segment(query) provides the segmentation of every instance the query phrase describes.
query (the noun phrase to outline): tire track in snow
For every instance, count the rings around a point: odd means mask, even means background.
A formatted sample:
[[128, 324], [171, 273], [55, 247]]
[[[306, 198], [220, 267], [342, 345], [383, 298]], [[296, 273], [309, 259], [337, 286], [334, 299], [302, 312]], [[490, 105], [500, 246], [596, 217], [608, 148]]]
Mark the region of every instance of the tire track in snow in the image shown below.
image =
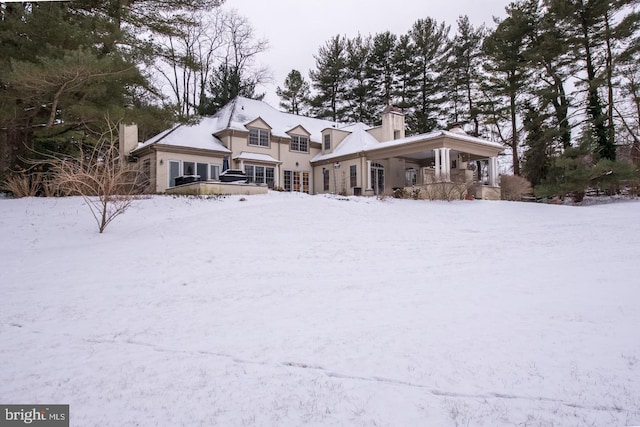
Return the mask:
[[139, 341], [127, 340], [118, 341], [112, 340], [84, 339], [88, 342], [108, 344], [125, 344], [143, 346], [159, 352], [186, 354], [200, 354], [229, 359], [234, 363], [241, 364], [266, 366], [276, 368], [280, 367], [304, 370], [315, 371], [331, 378], [352, 380], [416, 388], [423, 390], [435, 396], [455, 398], [488, 399], [522, 400], [561, 404], [569, 407], [586, 410], [616, 412], [626, 411], [626, 409], [618, 406], [592, 405], [587, 405], [555, 398], [540, 396], [528, 396], [495, 392], [477, 393], [463, 393], [434, 389], [429, 386], [393, 378], [374, 376], [361, 376], [337, 372], [318, 365], [314, 365], [298, 362], [283, 362], [277, 363], [262, 361], [242, 359], [230, 354], [201, 350], [180, 350], [169, 348], [164, 348], [157, 345]]

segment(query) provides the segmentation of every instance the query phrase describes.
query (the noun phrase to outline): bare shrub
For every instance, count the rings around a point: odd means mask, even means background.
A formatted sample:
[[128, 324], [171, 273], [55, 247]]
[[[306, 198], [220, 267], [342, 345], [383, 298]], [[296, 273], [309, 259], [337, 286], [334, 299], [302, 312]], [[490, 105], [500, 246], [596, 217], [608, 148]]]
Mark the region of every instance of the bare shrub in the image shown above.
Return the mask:
[[504, 200], [517, 201], [521, 201], [524, 196], [532, 195], [533, 193], [532, 187], [529, 181], [524, 177], [513, 175], [503, 175], [500, 182], [501, 192], [501, 198]]
[[393, 191], [393, 197], [396, 198], [404, 199], [408, 197], [408, 193], [406, 189], [404, 188], [395, 188]]
[[109, 125], [106, 133], [102, 135], [97, 144], [87, 149], [81, 149], [78, 157], [74, 158], [54, 159], [51, 163], [51, 170], [53, 174], [55, 183], [60, 191], [65, 194], [81, 196], [85, 201], [97, 223], [100, 234], [118, 216], [124, 213], [134, 200], [141, 194], [144, 187], [143, 175], [135, 164], [129, 164], [118, 156], [117, 124], [107, 121]]
[[464, 199], [469, 189], [470, 185], [465, 183], [439, 182], [437, 183], [427, 184], [424, 189], [425, 197], [430, 200], [444, 200], [448, 201]]
[[33, 197], [37, 195], [40, 188], [40, 183], [41, 179], [39, 174], [24, 174], [14, 174], [5, 179], [0, 188], [1, 189], [10, 193], [16, 198]]

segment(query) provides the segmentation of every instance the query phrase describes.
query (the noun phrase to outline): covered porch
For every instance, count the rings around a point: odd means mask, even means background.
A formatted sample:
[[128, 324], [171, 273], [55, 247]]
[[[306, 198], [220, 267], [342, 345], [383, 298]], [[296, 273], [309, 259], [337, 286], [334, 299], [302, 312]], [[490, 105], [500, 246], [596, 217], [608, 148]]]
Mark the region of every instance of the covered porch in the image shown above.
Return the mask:
[[[381, 148], [369, 150], [368, 155], [366, 176], [369, 177], [366, 194], [378, 194], [383, 191], [388, 192], [403, 188], [407, 193], [416, 195], [423, 191], [425, 198], [441, 198], [433, 195], [440, 193], [449, 195], [456, 191], [463, 197], [470, 196], [481, 199], [500, 199], [498, 162], [497, 158], [503, 147], [499, 144], [466, 135], [460, 132], [448, 131], [441, 131], [436, 134], [419, 135], [415, 137], [405, 138], [404, 144], [381, 144]], [[384, 185], [379, 184], [384, 180]]]

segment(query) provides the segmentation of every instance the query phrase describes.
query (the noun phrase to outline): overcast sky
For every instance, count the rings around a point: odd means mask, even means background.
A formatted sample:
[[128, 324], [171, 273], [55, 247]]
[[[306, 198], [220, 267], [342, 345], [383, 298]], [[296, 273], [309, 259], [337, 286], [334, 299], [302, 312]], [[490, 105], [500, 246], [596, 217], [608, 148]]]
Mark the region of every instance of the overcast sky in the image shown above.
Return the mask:
[[225, 8], [237, 10], [241, 16], [247, 17], [254, 29], [257, 37], [267, 39], [270, 45], [269, 50], [261, 55], [259, 62], [270, 69], [273, 79], [272, 83], [257, 91], [267, 91], [265, 101], [277, 108], [280, 100], [275, 94], [275, 88], [283, 85], [287, 74], [293, 69], [298, 69], [307, 80], [309, 70], [315, 68], [315, 60], [312, 55], [317, 54], [319, 47], [332, 37], [339, 34], [353, 37], [359, 33], [363, 35], [373, 35], [387, 31], [400, 35], [407, 32], [416, 20], [430, 17], [451, 26], [451, 33], [455, 33], [457, 18], [462, 15], [468, 15], [472, 24], [478, 26], [484, 23], [493, 28], [493, 16], [504, 17], [504, 9], [510, 0], [453, 0], [443, 1], [421, 0], [226, 0]]

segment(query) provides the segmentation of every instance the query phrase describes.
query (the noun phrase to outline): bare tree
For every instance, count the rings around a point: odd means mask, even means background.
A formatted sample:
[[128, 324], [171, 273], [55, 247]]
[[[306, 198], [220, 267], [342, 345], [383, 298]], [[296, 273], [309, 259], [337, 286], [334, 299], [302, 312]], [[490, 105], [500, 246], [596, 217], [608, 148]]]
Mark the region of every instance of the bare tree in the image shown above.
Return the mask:
[[193, 12], [186, 16], [181, 26], [176, 28], [172, 34], [167, 35], [161, 44], [159, 55], [160, 61], [155, 64], [155, 68], [164, 81], [168, 84], [171, 102], [175, 107], [179, 118], [188, 119], [198, 112], [213, 74], [221, 68], [237, 72], [244, 80], [249, 76], [253, 86], [267, 81], [269, 77], [266, 69], [255, 67], [255, 56], [267, 49], [267, 41], [256, 39], [253, 29], [248, 20], [235, 11], [227, 12], [219, 9], [208, 12]]
[[170, 90], [172, 103], [176, 106], [176, 112], [180, 118], [187, 119], [196, 113], [201, 97], [204, 93], [207, 81], [219, 56], [223, 55], [222, 49], [226, 42], [223, 37], [225, 13], [218, 8], [210, 12], [195, 11], [189, 14], [183, 25], [175, 30], [173, 34], [169, 34], [160, 45], [159, 55], [160, 61], [154, 65], [158, 73], [169, 86]]
[[82, 196], [96, 221], [100, 234], [117, 217], [125, 212], [132, 202], [137, 199], [144, 185], [139, 168], [134, 164], [127, 164], [118, 154], [118, 138], [117, 134], [118, 124], [107, 119], [107, 130], [99, 139], [97, 144], [87, 149], [81, 147], [79, 155], [75, 158], [55, 158], [51, 163], [51, 169], [54, 180], [64, 194]]

